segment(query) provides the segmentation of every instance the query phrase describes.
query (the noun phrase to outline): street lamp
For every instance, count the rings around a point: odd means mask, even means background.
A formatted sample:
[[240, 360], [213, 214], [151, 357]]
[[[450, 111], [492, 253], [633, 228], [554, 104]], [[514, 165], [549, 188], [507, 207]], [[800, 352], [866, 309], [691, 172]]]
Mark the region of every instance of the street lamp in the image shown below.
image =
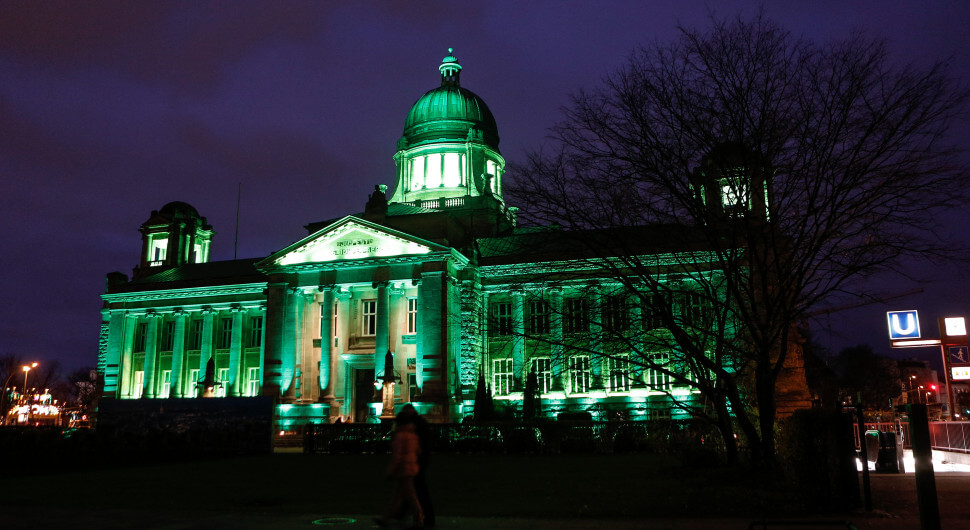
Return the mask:
[[[16, 372], [11, 372], [8, 377], [3, 386], [3, 392], [0, 396], [0, 413], [4, 414], [3, 418], [0, 418], [0, 423], [6, 424], [7, 415], [6, 410], [3, 406], [3, 401], [6, 397], [7, 393], [7, 386], [15, 373]], [[25, 374], [24, 393], [26, 390], [27, 375], [30, 369], [37, 367], [39, 363], [35, 362], [30, 365], [23, 365], [22, 368]]]

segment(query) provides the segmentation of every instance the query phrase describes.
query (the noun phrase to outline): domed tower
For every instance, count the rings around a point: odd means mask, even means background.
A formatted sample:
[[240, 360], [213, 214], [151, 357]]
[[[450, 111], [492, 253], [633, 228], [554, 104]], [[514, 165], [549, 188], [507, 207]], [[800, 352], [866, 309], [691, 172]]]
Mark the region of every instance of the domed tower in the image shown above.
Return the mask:
[[441, 85], [422, 95], [410, 109], [394, 159], [397, 167], [397, 183], [390, 202], [407, 203], [439, 209], [466, 206], [466, 201], [478, 197], [488, 197], [496, 199], [497, 206], [502, 204], [502, 177], [506, 163], [499, 151], [499, 138], [495, 118], [483, 100], [473, 92], [460, 86], [459, 79], [462, 68], [450, 47], [449, 54], [440, 64]]
[[195, 208], [184, 202], [175, 201], [165, 205], [159, 210], [154, 210], [147, 221], [142, 224], [139, 230], [142, 234], [143, 243], [140, 264], [134, 269], [133, 278], [137, 278], [188, 263], [204, 263], [209, 261], [210, 245], [214, 232], [205, 217], [201, 217]]

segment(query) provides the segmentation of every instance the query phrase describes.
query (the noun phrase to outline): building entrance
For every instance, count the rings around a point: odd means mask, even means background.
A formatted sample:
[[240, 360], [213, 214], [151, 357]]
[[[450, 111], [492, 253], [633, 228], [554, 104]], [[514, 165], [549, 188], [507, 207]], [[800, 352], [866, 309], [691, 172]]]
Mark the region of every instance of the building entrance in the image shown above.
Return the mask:
[[369, 413], [369, 406], [373, 399], [375, 389], [374, 385], [375, 377], [375, 369], [355, 369], [353, 409], [353, 422], [363, 422], [367, 420]]

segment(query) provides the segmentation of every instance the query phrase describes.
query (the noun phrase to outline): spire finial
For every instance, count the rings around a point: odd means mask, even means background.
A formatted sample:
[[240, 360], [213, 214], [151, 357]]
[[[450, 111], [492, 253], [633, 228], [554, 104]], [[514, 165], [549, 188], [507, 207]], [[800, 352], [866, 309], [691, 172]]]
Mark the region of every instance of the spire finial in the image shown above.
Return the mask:
[[453, 55], [453, 48], [449, 47], [448, 50], [449, 55], [444, 58], [441, 65], [439, 66], [439, 70], [442, 76], [442, 86], [450, 85], [459, 86], [459, 76], [462, 66], [458, 63], [458, 59]]

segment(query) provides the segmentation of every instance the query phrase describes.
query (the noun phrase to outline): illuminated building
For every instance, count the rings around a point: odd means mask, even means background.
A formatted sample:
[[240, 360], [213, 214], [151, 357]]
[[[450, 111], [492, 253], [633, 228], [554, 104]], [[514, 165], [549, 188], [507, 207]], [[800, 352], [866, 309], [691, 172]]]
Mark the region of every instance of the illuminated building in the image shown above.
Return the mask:
[[[118, 272], [107, 275], [99, 369], [104, 375], [104, 398], [189, 399], [268, 396], [276, 400], [280, 426], [312, 421], [374, 421], [384, 412], [379, 389], [386, 377], [395, 377], [395, 404], [410, 402], [434, 421], [458, 421], [472, 412], [478, 375], [485, 376], [497, 401], [521, 402], [523, 381], [530, 370], [537, 373], [546, 416], [565, 411], [590, 411], [596, 418], [613, 411], [634, 418], [677, 416], [664, 395], [671, 387], [665, 375], [635, 370], [619, 354], [610, 359], [564, 355], [560, 343], [570, 333], [595, 331], [581, 312], [607, 311], [636, 330], [644, 315], [613, 295], [610, 281], [579, 271], [572, 282], [543, 283], [544, 274], [584, 270], [585, 262], [571, 259], [569, 246], [560, 246], [547, 256], [538, 251], [556, 243], [554, 232], [516, 228], [516, 210], [503, 201], [504, 163], [495, 119], [481, 97], [459, 85], [461, 66], [450, 52], [439, 67], [442, 83], [419, 98], [408, 113], [394, 159], [398, 171], [393, 195], [378, 185], [359, 214], [307, 224], [309, 235], [264, 258], [209, 262], [214, 230], [189, 204], [173, 201], [152, 214], [142, 226], [142, 258], [131, 279]], [[385, 374], [385, 356], [390, 350], [394, 374]]]

